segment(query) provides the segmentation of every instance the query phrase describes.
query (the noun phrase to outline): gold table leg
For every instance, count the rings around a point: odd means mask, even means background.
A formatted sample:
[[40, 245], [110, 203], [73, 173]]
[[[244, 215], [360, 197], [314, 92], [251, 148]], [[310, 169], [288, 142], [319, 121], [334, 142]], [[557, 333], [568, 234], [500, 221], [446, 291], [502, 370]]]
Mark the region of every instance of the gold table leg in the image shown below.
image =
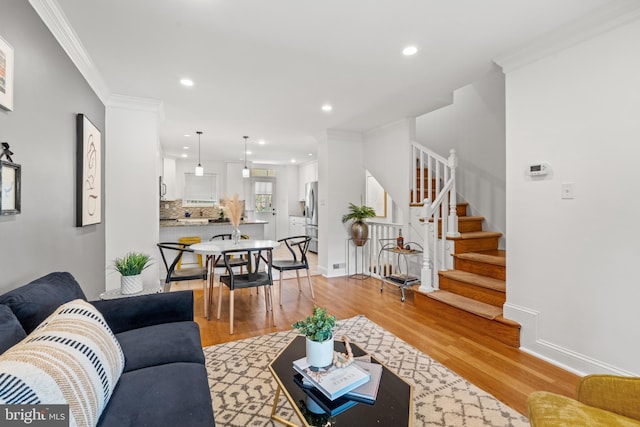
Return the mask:
[[276, 414], [279, 397], [280, 397], [281, 387], [278, 385], [275, 396], [274, 402], [272, 408], [271, 415], [271, 419], [290, 427], [299, 427], [298, 425], [291, 422], [282, 418]]

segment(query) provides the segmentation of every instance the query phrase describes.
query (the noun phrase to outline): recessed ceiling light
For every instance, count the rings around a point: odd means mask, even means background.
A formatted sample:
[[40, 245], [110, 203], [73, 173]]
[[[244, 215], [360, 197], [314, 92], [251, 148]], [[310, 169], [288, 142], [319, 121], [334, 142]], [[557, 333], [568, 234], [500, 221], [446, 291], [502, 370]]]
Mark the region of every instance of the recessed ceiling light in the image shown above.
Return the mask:
[[188, 146], [184, 146], [183, 149], [187, 150], [190, 148]]
[[313, 156], [313, 153], [308, 153], [308, 156]]
[[262, 139], [258, 141], [258, 144], [261, 145], [265, 145], [266, 143], [266, 141]]
[[181, 156], [182, 158], [186, 158], [189, 156], [186, 154], [182, 154]]
[[185, 86], [190, 87], [194, 85], [194, 83], [191, 79], [185, 78], [184, 78], [180, 80], [180, 83]]
[[184, 134], [184, 137], [191, 137], [191, 134]]
[[251, 155], [252, 153], [253, 152], [249, 150], [247, 151], [246, 152], [247, 155]]
[[330, 104], [324, 104], [321, 108], [323, 112], [328, 112], [332, 111], [332, 107], [333, 108]]
[[404, 48], [402, 52], [404, 56], [411, 56], [416, 54], [418, 50], [417, 47], [413, 46], [408, 46]]
[[296, 159], [291, 159], [291, 163], [296, 163]]

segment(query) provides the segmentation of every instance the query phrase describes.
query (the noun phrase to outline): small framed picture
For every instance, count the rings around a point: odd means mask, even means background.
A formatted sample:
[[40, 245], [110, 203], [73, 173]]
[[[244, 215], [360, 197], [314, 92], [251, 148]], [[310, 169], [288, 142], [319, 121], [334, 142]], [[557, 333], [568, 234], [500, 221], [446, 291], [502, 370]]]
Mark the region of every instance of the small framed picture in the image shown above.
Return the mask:
[[4, 161], [0, 161], [0, 189], [2, 193], [0, 199], [0, 215], [10, 215], [19, 214], [21, 211], [21, 165], [9, 162], [2, 160]]
[[12, 46], [1, 37], [0, 38], [0, 107], [6, 110], [13, 111], [14, 64], [14, 51]]
[[95, 125], [83, 114], [78, 114], [76, 122], [77, 130], [77, 160], [76, 205], [76, 226], [81, 227], [101, 223], [102, 198], [101, 169], [101, 133]]

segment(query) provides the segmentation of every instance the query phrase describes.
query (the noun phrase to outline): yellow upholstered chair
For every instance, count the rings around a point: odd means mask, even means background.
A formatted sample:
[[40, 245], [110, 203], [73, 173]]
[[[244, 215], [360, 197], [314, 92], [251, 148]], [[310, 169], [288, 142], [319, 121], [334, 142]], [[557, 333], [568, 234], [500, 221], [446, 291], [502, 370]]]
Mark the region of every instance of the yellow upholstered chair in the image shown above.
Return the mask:
[[640, 426], [640, 378], [605, 375], [589, 375], [582, 378], [578, 385], [575, 400], [567, 397], [548, 392], [538, 391], [529, 395], [527, 403], [529, 422], [532, 427], [577, 427], [586, 426], [593, 427]]
[[[186, 247], [192, 244], [201, 243], [201, 238], [196, 236], [188, 236], [179, 238], [179, 243], [183, 244], [185, 248]], [[202, 256], [201, 254], [196, 254], [198, 267], [203, 267]], [[182, 263], [182, 258], [180, 258], [176, 267], [177, 270], [180, 270], [182, 267], [183, 261]]]

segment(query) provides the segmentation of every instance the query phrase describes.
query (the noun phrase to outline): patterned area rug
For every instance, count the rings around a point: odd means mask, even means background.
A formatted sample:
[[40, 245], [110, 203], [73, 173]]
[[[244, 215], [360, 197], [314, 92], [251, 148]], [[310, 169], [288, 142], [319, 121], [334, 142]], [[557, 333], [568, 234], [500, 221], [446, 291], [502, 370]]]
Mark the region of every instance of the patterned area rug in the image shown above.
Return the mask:
[[[414, 386], [414, 411], [413, 426], [459, 426], [524, 427], [529, 426], [526, 418], [442, 365], [363, 316], [339, 321], [334, 336], [347, 335], [351, 341], [357, 344]], [[298, 333], [293, 330], [207, 347], [204, 350], [216, 422], [216, 426], [279, 426], [269, 418], [276, 389], [276, 384], [267, 367], [270, 362]], [[278, 404], [278, 415], [297, 424], [301, 423], [282, 394]]]

